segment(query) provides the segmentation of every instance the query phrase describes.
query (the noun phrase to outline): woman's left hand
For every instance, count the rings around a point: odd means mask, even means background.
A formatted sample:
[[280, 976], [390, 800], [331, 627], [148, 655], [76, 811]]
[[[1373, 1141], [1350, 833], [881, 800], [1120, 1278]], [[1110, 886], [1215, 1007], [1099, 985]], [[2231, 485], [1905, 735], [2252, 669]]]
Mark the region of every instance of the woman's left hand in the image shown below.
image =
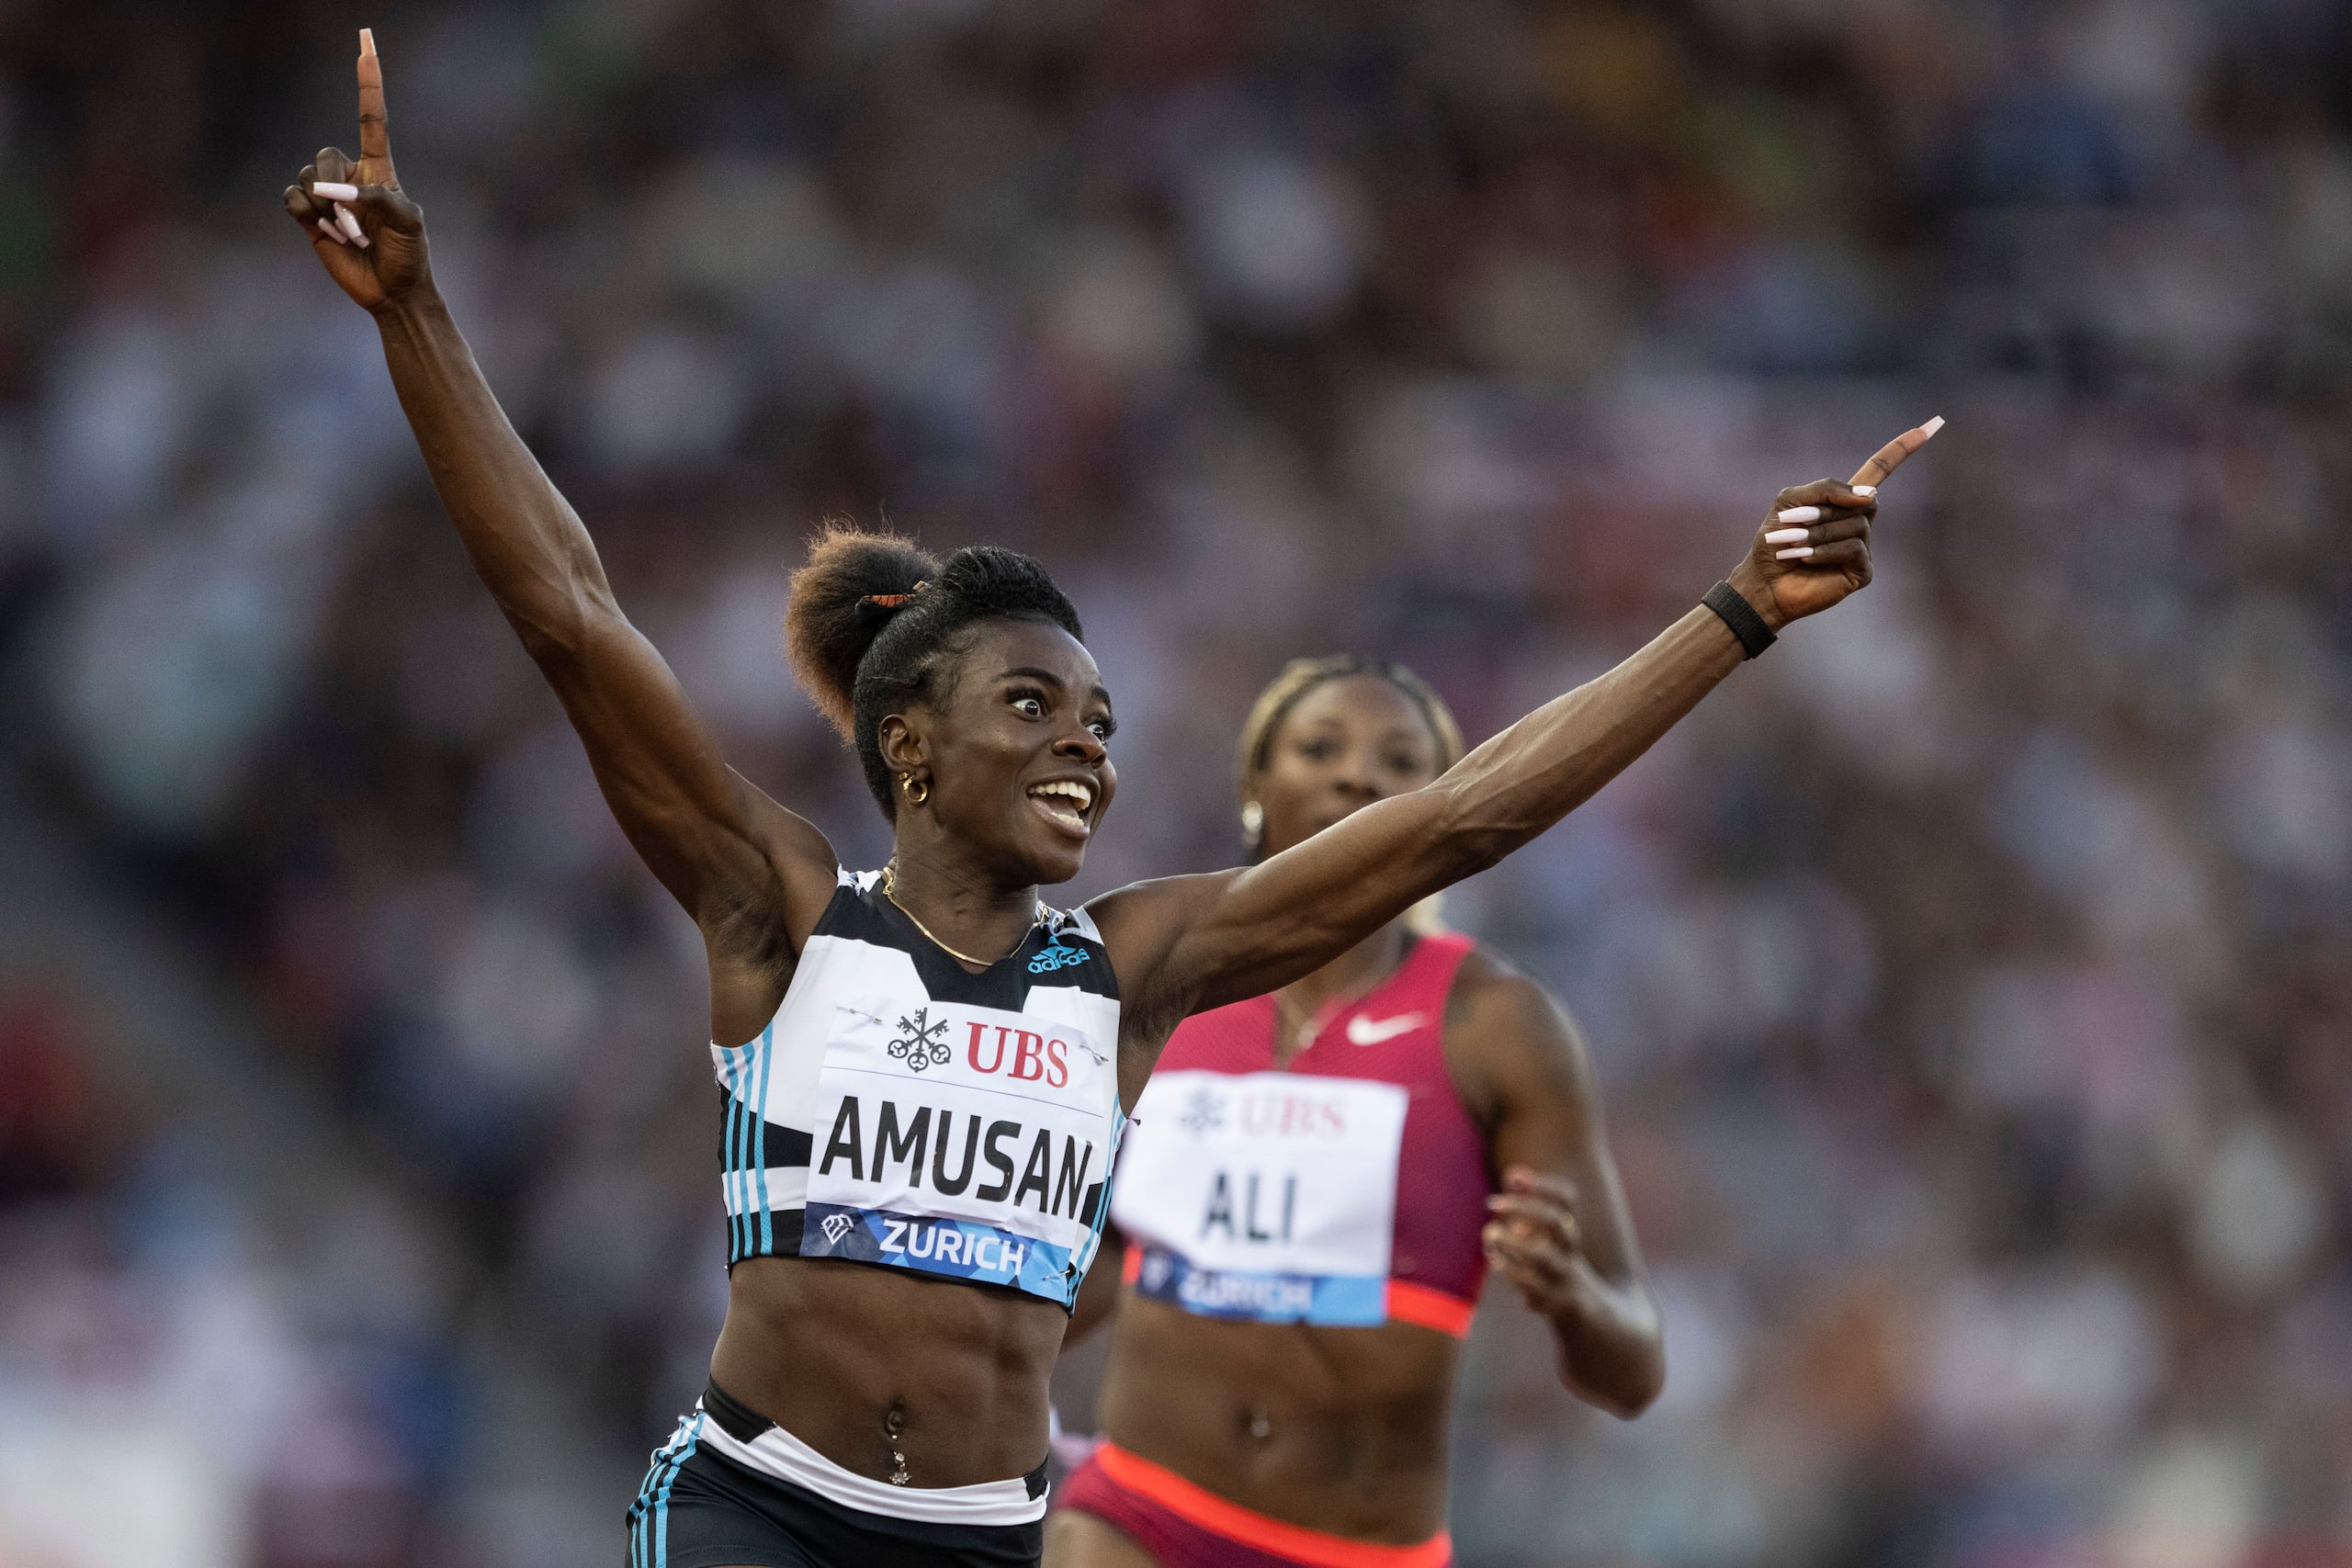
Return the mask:
[[1504, 1190], [1487, 1197], [1490, 1218], [1482, 1229], [1482, 1242], [1489, 1268], [1519, 1291], [1530, 1309], [1548, 1318], [1586, 1312], [1609, 1288], [1584, 1254], [1577, 1211], [1577, 1194], [1575, 1185], [1563, 1178], [1540, 1174], [1525, 1165], [1513, 1165], [1504, 1172]]
[[1794, 620], [1830, 608], [1871, 582], [1870, 535], [1877, 506], [1877, 487], [1910, 456], [1927, 443], [1944, 423], [1939, 417], [1889, 442], [1845, 484], [1827, 479], [1781, 491], [1744, 561], [1730, 574], [1729, 581], [1775, 632]]

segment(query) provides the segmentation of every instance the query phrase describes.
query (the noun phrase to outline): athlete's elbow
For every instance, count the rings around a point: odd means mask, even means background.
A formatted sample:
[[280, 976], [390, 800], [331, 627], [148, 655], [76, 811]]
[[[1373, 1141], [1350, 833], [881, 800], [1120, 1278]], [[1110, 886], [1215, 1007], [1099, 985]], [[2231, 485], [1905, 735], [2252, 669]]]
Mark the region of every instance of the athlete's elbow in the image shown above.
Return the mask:
[[1563, 1383], [1588, 1404], [1623, 1421], [1632, 1421], [1645, 1413], [1662, 1394], [1665, 1384], [1665, 1367], [1662, 1352], [1653, 1349], [1649, 1353], [1628, 1358], [1624, 1363], [1611, 1368], [1606, 1379], [1577, 1378], [1564, 1370]]
[[1626, 1381], [1611, 1413], [1621, 1419], [1630, 1421], [1645, 1414], [1663, 1393], [1666, 1381], [1666, 1371], [1662, 1353], [1650, 1356], [1639, 1371]]
[[586, 657], [601, 628], [609, 621], [617, 621], [620, 614], [608, 594], [584, 585], [560, 585], [502, 605], [526, 653], [545, 670], [577, 665]]
[[544, 670], [552, 671], [576, 662], [584, 644], [578, 626], [561, 617], [509, 611], [509, 620], [528, 657]]
[[1518, 825], [1497, 820], [1490, 809], [1482, 809], [1481, 805], [1449, 792], [1431, 836], [1442, 857], [1447, 883], [1457, 882], [1491, 868], [1525, 842], [1528, 836]]
[[1563, 1335], [1559, 1347], [1558, 1370], [1562, 1384], [1580, 1400], [1627, 1422], [1644, 1414], [1661, 1396], [1667, 1377], [1663, 1339], [1653, 1314], [1647, 1324], [1621, 1322], [1610, 1330], [1578, 1343]]
[[1455, 841], [1450, 881], [1458, 882], [1489, 870], [1506, 858], [1525, 841], [1522, 836], [1490, 831], [1476, 834]]

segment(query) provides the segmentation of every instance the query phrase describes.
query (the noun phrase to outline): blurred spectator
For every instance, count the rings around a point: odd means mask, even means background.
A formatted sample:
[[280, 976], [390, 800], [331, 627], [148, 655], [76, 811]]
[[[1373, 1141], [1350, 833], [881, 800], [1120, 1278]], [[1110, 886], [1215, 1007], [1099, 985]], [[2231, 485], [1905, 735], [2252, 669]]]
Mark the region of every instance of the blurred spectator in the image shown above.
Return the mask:
[[334, 1277], [332, 1247], [291, 1267], [265, 1254], [242, 1184], [203, 1142], [140, 1110], [97, 1079], [93, 1025], [67, 993], [0, 991], [0, 1562], [85, 1565], [155, 1564], [164, 1568], [371, 1568], [419, 1561], [429, 1539], [423, 1497], [454, 1441], [447, 1358], [377, 1303], [360, 1309]]

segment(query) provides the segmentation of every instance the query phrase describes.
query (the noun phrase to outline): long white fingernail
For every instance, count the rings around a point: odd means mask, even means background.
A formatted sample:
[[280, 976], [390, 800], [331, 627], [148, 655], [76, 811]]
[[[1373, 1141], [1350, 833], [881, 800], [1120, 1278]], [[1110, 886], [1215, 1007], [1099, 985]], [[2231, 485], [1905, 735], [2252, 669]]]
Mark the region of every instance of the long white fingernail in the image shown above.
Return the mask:
[[1928, 422], [1921, 428], [1924, 437], [1931, 438], [1945, 426], [1946, 422], [1943, 416], [1936, 416]]
[[1808, 505], [1787, 509], [1777, 513], [1776, 522], [1785, 525], [1808, 524], [1819, 521], [1823, 515], [1822, 508], [1815, 506]]
[[359, 197], [359, 190], [356, 185], [347, 183], [315, 181], [311, 188], [311, 194], [318, 198], [334, 201], [356, 201]]
[[1780, 546], [1803, 543], [1809, 538], [1809, 530], [1801, 526], [1766, 532], [1764, 541], [1767, 545]]
[[1853, 494], [1865, 498], [1871, 498], [1875, 496], [1876, 491], [1875, 486], [1858, 485], [1851, 487]]
[[1781, 560], [1787, 560], [1809, 558], [1815, 553], [1812, 546], [1808, 545], [1791, 548], [1781, 549], [1776, 552], [1775, 558]]
[[363, 249], [368, 247], [369, 243], [355, 215], [345, 207], [338, 202], [335, 207], [336, 222], [353, 243]]
[[339, 245], [347, 243], [345, 236], [333, 221], [323, 216], [316, 220], [316, 225], [322, 232]]

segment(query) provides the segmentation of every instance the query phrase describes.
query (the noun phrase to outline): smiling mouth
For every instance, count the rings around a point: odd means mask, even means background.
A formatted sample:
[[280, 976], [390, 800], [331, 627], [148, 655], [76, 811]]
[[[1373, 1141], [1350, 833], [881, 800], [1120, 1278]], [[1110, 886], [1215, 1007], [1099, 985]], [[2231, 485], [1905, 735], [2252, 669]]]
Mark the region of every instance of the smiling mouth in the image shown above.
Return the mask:
[[1092, 787], [1078, 781], [1061, 780], [1033, 785], [1026, 794], [1046, 818], [1064, 830], [1082, 835], [1089, 831], [1087, 815], [1095, 800]]

